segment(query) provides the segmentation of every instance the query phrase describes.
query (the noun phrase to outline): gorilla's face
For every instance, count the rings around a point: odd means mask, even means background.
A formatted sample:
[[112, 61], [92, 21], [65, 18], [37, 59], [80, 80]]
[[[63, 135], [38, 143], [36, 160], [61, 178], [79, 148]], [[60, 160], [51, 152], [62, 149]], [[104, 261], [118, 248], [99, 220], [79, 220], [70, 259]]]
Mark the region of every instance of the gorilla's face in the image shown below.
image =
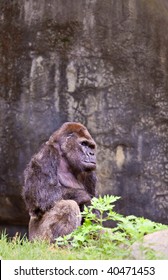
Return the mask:
[[92, 171], [96, 169], [96, 145], [94, 141], [86, 128], [80, 124], [75, 124], [72, 126], [71, 124], [71, 129], [67, 129], [65, 130], [69, 132], [68, 135], [62, 137], [60, 145], [60, 148], [63, 154], [63, 156], [67, 161], [68, 165], [74, 170], [83, 171]]

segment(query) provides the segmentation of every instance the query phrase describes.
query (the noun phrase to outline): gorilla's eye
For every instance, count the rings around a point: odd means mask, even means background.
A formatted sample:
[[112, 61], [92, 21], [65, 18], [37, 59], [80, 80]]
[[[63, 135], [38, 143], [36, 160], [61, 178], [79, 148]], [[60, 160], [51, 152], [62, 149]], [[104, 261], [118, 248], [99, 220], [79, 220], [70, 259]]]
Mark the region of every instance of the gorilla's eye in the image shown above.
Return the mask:
[[86, 141], [82, 141], [81, 144], [83, 146], [88, 146], [88, 142]]
[[83, 141], [82, 140], [80, 144], [84, 147], [89, 147], [91, 149], [95, 149], [95, 144], [90, 142], [86, 140]]

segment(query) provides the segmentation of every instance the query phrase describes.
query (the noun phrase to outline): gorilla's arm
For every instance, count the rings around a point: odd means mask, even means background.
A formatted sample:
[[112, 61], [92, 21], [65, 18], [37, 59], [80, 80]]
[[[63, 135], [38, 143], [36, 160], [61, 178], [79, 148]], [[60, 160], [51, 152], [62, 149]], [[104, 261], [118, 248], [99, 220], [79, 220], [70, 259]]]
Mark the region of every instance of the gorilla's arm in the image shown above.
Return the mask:
[[40, 215], [48, 210], [53, 207], [54, 203], [62, 198], [62, 192], [59, 186], [58, 181], [57, 174], [58, 156], [57, 152], [52, 148], [54, 147], [46, 145], [45, 143], [37, 154], [33, 156], [24, 173], [25, 177], [24, 191], [23, 193], [24, 199], [29, 210], [30, 215]]

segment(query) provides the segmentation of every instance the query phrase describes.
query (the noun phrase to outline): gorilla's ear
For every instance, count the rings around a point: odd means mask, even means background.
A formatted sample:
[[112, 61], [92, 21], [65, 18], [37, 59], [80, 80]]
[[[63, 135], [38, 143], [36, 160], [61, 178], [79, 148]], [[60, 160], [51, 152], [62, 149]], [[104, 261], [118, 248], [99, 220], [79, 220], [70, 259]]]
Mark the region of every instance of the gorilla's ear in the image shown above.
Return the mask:
[[52, 145], [56, 143], [58, 143], [58, 141], [57, 137], [54, 137], [54, 134], [52, 134], [49, 139], [46, 143], [46, 144], [51, 145]]
[[60, 147], [60, 139], [58, 139], [54, 134], [52, 135], [51, 135], [49, 139], [46, 143], [46, 145], [49, 145], [47, 146], [52, 147], [53, 147], [56, 151], [57, 149], [59, 156], [61, 152]]

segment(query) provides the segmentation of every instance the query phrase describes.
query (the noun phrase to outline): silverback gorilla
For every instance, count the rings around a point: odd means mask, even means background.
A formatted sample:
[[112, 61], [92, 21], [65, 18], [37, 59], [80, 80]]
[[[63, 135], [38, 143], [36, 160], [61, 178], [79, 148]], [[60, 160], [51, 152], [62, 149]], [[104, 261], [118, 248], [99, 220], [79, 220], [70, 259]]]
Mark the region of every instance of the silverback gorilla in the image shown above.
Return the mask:
[[92, 197], [96, 195], [96, 175], [95, 171], [96, 167], [96, 145], [88, 131], [82, 124], [73, 122], [66, 122], [60, 128], [52, 134], [47, 142], [43, 144], [39, 152], [33, 156], [24, 173], [24, 178], [23, 197], [29, 212], [30, 217], [29, 228], [29, 239], [32, 240], [37, 238], [46, 239], [53, 243], [58, 236], [62, 236], [68, 234], [78, 227], [81, 223], [81, 217], [80, 213], [83, 209], [85, 205], [89, 205]]

